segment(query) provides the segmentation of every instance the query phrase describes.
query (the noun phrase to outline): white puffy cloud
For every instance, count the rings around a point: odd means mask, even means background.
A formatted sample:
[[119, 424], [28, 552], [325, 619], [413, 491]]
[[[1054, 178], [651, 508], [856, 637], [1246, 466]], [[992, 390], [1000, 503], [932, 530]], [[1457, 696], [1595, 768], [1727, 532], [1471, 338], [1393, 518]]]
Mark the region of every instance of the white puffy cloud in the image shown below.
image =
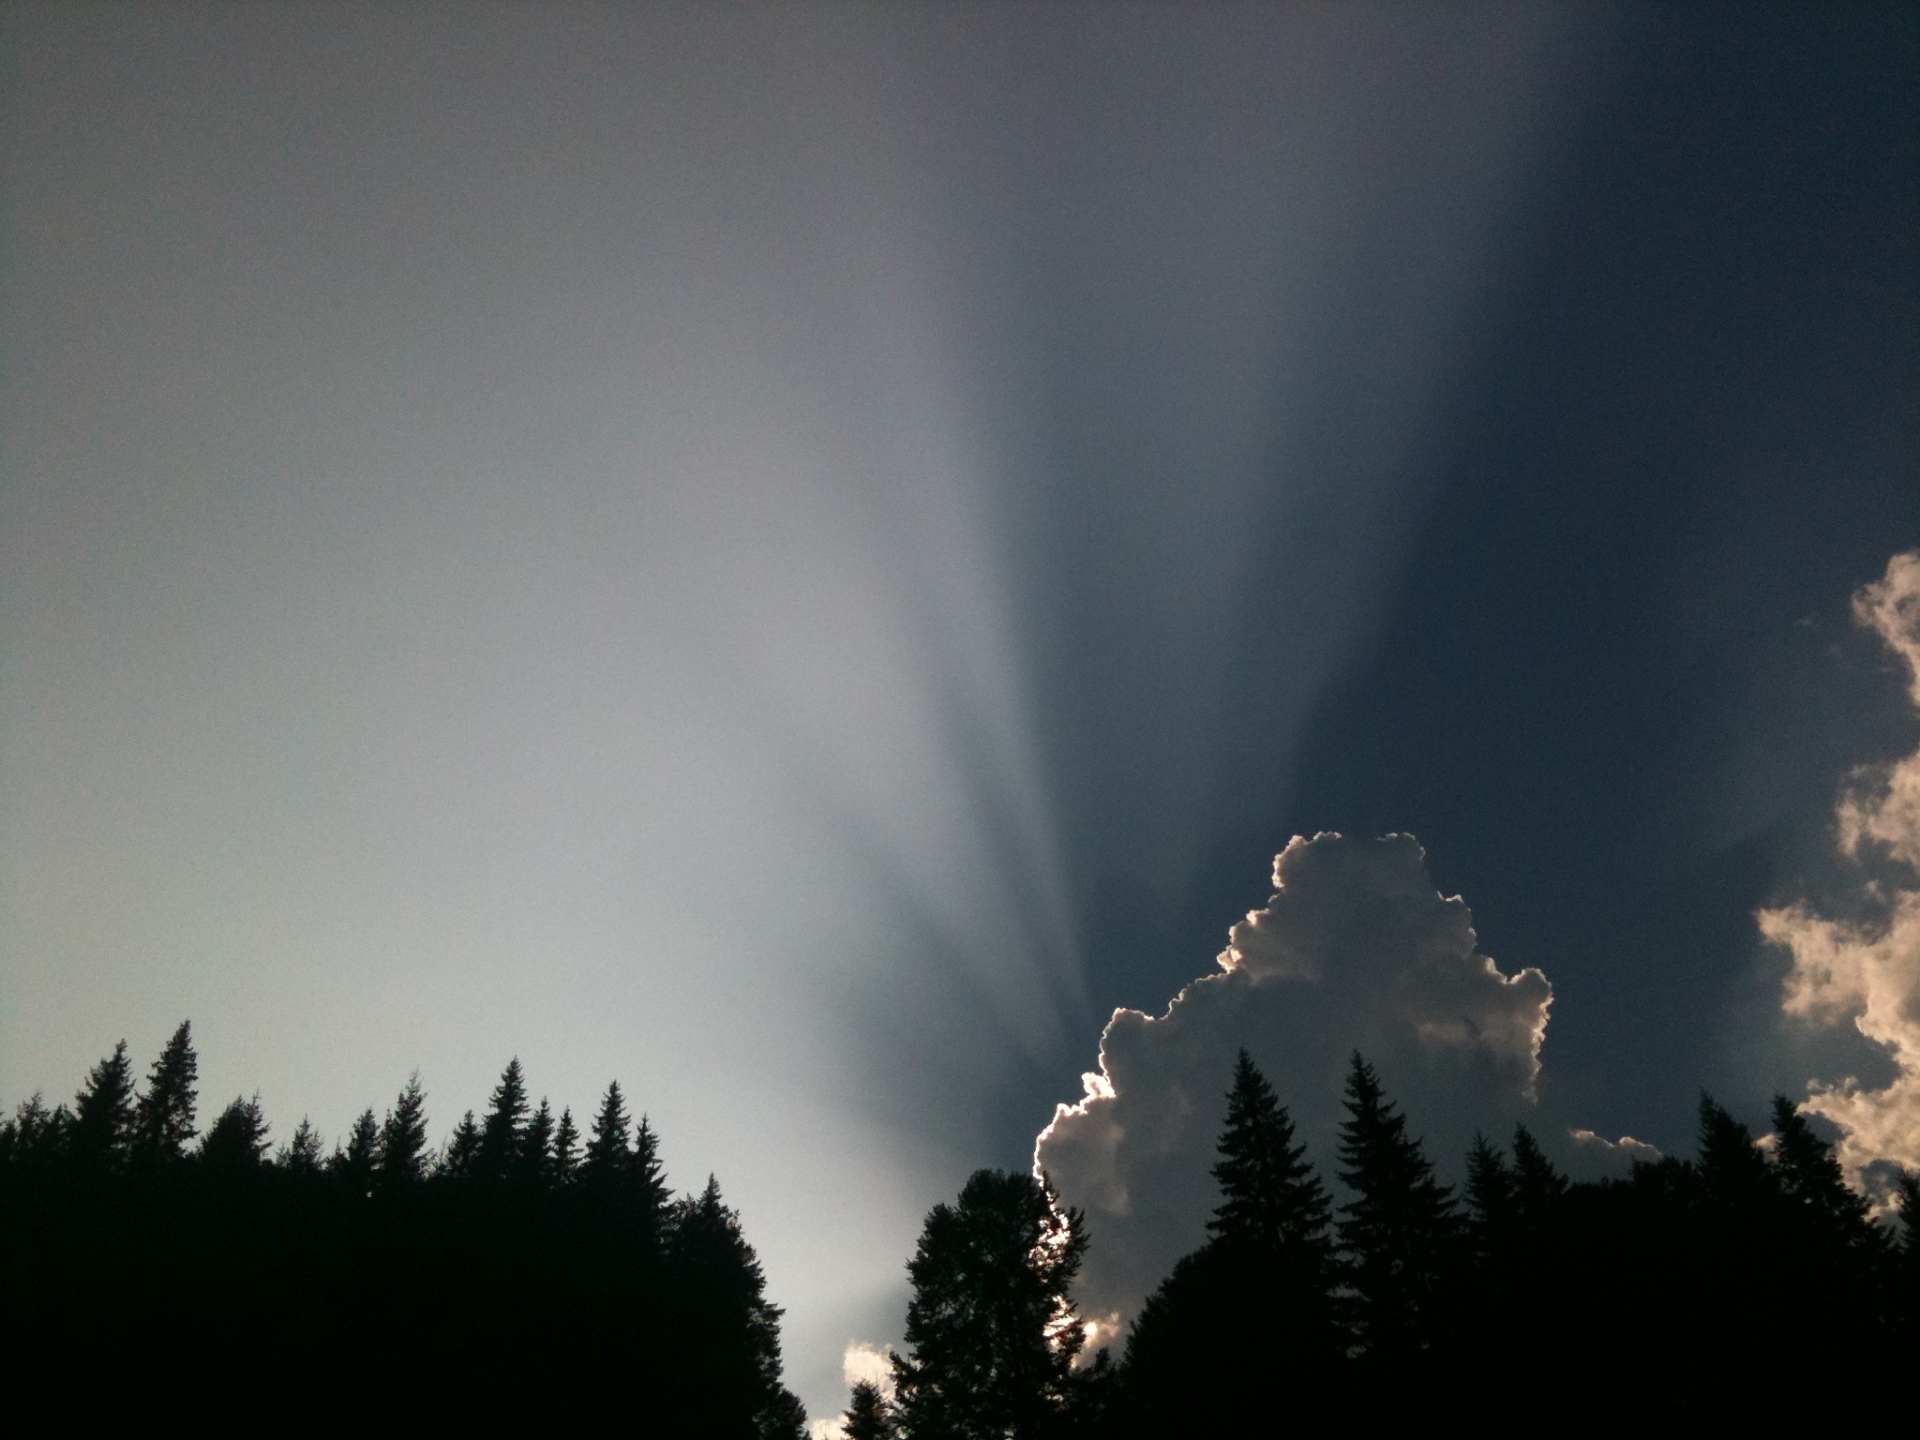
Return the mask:
[[1590, 1129], [1575, 1128], [1569, 1132], [1570, 1138], [1588, 1154], [1604, 1161], [1623, 1163], [1634, 1161], [1653, 1162], [1663, 1158], [1663, 1153], [1657, 1147], [1625, 1134], [1616, 1141], [1609, 1140]]
[[[1805, 1108], [1832, 1121], [1841, 1131], [1840, 1158], [1856, 1182], [1865, 1181], [1870, 1167], [1886, 1162], [1920, 1168], [1920, 750], [1890, 766], [1858, 771], [1836, 809], [1841, 852], [1864, 866], [1859, 888], [1866, 919], [1830, 919], [1803, 903], [1758, 913], [1763, 937], [1789, 950], [1793, 963], [1784, 985], [1783, 1011], [1810, 1024], [1830, 1026], [1848, 1022], [1886, 1054], [1895, 1072], [1888, 1084], [1871, 1088], [1852, 1076], [1810, 1082]], [[1908, 669], [1913, 702], [1920, 708], [1920, 550], [1893, 556], [1883, 578], [1855, 595], [1854, 611], [1857, 622], [1875, 631]]]
[[[889, 1401], [893, 1398], [895, 1390], [890, 1351], [887, 1347], [857, 1340], [848, 1343], [843, 1354], [842, 1369], [844, 1381], [849, 1388], [863, 1382], [874, 1384]], [[841, 1440], [845, 1432], [844, 1412], [830, 1416], [811, 1419], [808, 1431], [809, 1440]]]
[[1135, 1010], [1117, 1010], [1102, 1035], [1099, 1069], [1083, 1077], [1084, 1098], [1058, 1109], [1036, 1144], [1036, 1166], [1048, 1175], [1064, 1202], [1085, 1210], [1093, 1236], [1078, 1290], [1081, 1310], [1111, 1336], [1180, 1255], [1199, 1244], [1217, 1195], [1209, 1172], [1235, 1053], [1245, 1046], [1273, 1083], [1330, 1184], [1342, 1084], [1349, 1055], [1356, 1047], [1374, 1063], [1434, 1157], [1450, 1161], [1478, 1127], [1496, 1131], [1526, 1110], [1533, 1095], [1552, 991], [1544, 973], [1531, 967], [1509, 977], [1479, 951], [1466, 904], [1436, 893], [1419, 842], [1406, 834], [1365, 841], [1325, 832], [1309, 840], [1296, 836], [1274, 862], [1275, 895], [1233, 929], [1217, 974], [1194, 981], [1156, 1018]]

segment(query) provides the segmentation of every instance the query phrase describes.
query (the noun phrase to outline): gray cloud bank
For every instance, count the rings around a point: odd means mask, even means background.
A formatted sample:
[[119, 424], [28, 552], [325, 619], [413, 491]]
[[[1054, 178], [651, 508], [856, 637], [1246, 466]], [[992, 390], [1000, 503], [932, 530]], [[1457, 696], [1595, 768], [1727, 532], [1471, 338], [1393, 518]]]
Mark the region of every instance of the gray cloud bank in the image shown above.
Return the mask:
[[[1858, 865], [1859, 916], [1836, 919], [1820, 915], [1806, 902], [1759, 912], [1761, 933], [1792, 956], [1781, 1005], [1790, 1019], [1817, 1027], [1850, 1024], [1890, 1060], [1894, 1074], [1887, 1084], [1874, 1087], [1852, 1076], [1810, 1082], [1806, 1108], [1832, 1122], [1841, 1130], [1840, 1158], [1854, 1180], [1873, 1190], [1889, 1164], [1920, 1167], [1920, 750], [1889, 766], [1857, 771], [1837, 807], [1837, 840], [1842, 853]], [[1893, 556], [1883, 577], [1854, 597], [1855, 620], [1876, 632], [1908, 672], [1913, 703], [1920, 708], [1920, 550]]]
[[1481, 951], [1464, 901], [1437, 893], [1415, 838], [1396, 834], [1369, 841], [1325, 832], [1313, 838], [1295, 837], [1273, 863], [1277, 894], [1233, 928], [1217, 974], [1192, 982], [1159, 1018], [1126, 1008], [1115, 1012], [1102, 1037], [1099, 1070], [1085, 1075], [1083, 1099], [1060, 1107], [1036, 1144], [1036, 1160], [1067, 1203], [1084, 1208], [1095, 1236], [1079, 1291], [1083, 1312], [1105, 1328], [1120, 1325], [1179, 1256], [1200, 1243], [1215, 1196], [1209, 1170], [1234, 1056], [1244, 1046], [1278, 1087], [1322, 1172], [1331, 1178], [1344, 1066], [1355, 1047], [1374, 1061], [1434, 1154], [1457, 1152], [1477, 1128], [1495, 1130], [1526, 1113], [1533, 1098], [1553, 988], [1537, 967], [1507, 975]]

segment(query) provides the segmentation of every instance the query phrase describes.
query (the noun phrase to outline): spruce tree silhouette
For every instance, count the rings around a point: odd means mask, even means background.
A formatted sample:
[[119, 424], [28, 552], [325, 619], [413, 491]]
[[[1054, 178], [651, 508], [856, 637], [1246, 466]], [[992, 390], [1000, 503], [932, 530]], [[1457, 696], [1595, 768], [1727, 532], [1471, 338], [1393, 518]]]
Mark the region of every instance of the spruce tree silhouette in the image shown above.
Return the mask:
[[50, 1111], [45, 1105], [43, 1092], [35, 1092], [30, 1098], [16, 1106], [15, 1115], [0, 1123], [0, 1165], [41, 1166], [52, 1160], [64, 1148], [72, 1121], [71, 1113], [62, 1105]]
[[1516, 1125], [1513, 1140], [1513, 1159], [1517, 1213], [1521, 1224], [1528, 1234], [1537, 1236], [1556, 1218], [1558, 1206], [1568, 1192], [1569, 1182], [1550, 1162], [1529, 1130], [1523, 1125]]
[[1884, 1234], [1870, 1223], [1871, 1206], [1866, 1197], [1848, 1186], [1833, 1146], [1819, 1138], [1795, 1104], [1782, 1094], [1773, 1099], [1774, 1144], [1771, 1154], [1778, 1182], [1793, 1207], [1829, 1243], [1845, 1250], [1879, 1243]]
[[710, 1435], [716, 1440], [802, 1440], [805, 1409], [780, 1383], [779, 1309], [764, 1298], [764, 1273], [733, 1212], [723, 1202], [717, 1181], [711, 1175], [703, 1192], [676, 1205], [668, 1233], [667, 1262], [676, 1295], [676, 1324], [669, 1341], [675, 1387], [667, 1406], [669, 1434]]
[[71, 1149], [84, 1166], [97, 1170], [117, 1170], [126, 1160], [134, 1116], [133, 1082], [124, 1039], [91, 1070], [76, 1097], [70, 1134]]
[[303, 1116], [289, 1141], [276, 1158], [276, 1164], [289, 1174], [303, 1180], [321, 1173], [324, 1165], [321, 1138], [308, 1118]]
[[181, 1022], [153, 1066], [145, 1092], [135, 1104], [130, 1149], [135, 1163], [145, 1165], [166, 1164], [182, 1158], [195, 1132], [197, 1058], [191, 1042], [190, 1022]]
[[474, 1159], [475, 1173], [485, 1180], [505, 1180], [514, 1175], [520, 1160], [528, 1109], [527, 1093], [521, 1065], [516, 1056], [507, 1065], [490, 1099], [489, 1107], [482, 1120], [479, 1142]]
[[1430, 1353], [1443, 1332], [1447, 1271], [1455, 1263], [1460, 1229], [1449, 1189], [1438, 1183], [1417, 1139], [1407, 1136], [1405, 1119], [1387, 1100], [1375, 1071], [1356, 1051], [1352, 1058], [1344, 1099], [1349, 1118], [1341, 1124], [1341, 1178], [1355, 1197], [1341, 1207], [1339, 1237], [1351, 1299], [1353, 1334], [1361, 1358], [1372, 1366], [1410, 1367]]
[[337, 1149], [328, 1167], [350, 1195], [363, 1198], [373, 1194], [379, 1159], [379, 1126], [372, 1109], [368, 1107], [355, 1121], [350, 1130], [344, 1151]]
[[378, 1145], [377, 1170], [377, 1189], [390, 1193], [411, 1188], [425, 1178], [427, 1133], [423, 1090], [417, 1073], [413, 1072], [382, 1124]]
[[209, 1128], [199, 1147], [199, 1157], [209, 1170], [231, 1174], [253, 1172], [264, 1163], [268, 1146], [268, 1127], [257, 1096], [251, 1097], [236, 1097], [221, 1113]]
[[1067, 1293], [1088, 1241], [1078, 1211], [1061, 1212], [1049, 1191], [1029, 1175], [982, 1169], [969, 1178], [955, 1205], [938, 1204], [930, 1211], [909, 1269], [912, 1289], [905, 1328], [910, 1355], [893, 1357], [901, 1431], [912, 1440], [987, 1440], [987, 1436], [1027, 1440], [1056, 1427], [1071, 1397], [1071, 1366], [1085, 1338]]
[[859, 1381], [852, 1386], [850, 1407], [842, 1416], [842, 1440], [896, 1440], [897, 1433], [891, 1409], [879, 1387], [871, 1381]]
[[554, 1119], [549, 1102], [544, 1096], [526, 1126], [513, 1170], [513, 1178], [525, 1185], [550, 1185], [553, 1180], [553, 1150]]
[[448, 1140], [440, 1164], [440, 1171], [448, 1178], [458, 1180], [472, 1180], [476, 1174], [476, 1163], [481, 1133], [473, 1111], [468, 1109], [456, 1125]]
[[[1238, 1056], [1213, 1173], [1223, 1197], [1208, 1224], [1210, 1240], [1182, 1261], [1143, 1306], [1129, 1337], [1125, 1370], [1126, 1425], [1134, 1434], [1164, 1434], [1180, 1426], [1226, 1431], [1254, 1425], [1281, 1404], [1297, 1408], [1332, 1382], [1345, 1349], [1331, 1294], [1335, 1276], [1330, 1202], [1270, 1085], [1243, 1048]], [[1230, 1367], [1217, 1366], [1221, 1335], [1231, 1335], [1247, 1362]]]
[[593, 1129], [581, 1167], [581, 1180], [588, 1185], [605, 1186], [616, 1183], [628, 1170], [632, 1155], [629, 1140], [629, 1117], [618, 1080], [609, 1085], [593, 1123]]
[[579, 1162], [579, 1134], [570, 1109], [563, 1109], [554, 1133], [552, 1148], [554, 1183], [563, 1186], [570, 1184], [575, 1178]]

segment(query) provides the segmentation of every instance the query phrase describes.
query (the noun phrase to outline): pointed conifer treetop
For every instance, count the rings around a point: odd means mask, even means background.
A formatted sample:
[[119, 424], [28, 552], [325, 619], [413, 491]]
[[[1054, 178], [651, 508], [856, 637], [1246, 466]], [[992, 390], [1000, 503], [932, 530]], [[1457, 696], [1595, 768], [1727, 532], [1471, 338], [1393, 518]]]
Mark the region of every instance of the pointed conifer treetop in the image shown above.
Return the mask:
[[390, 1191], [411, 1186], [425, 1177], [426, 1167], [427, 1125], [424, 1107], [425, 1096], [417, 1071], [411, 1075], [381, 1127], [378, 1151], [378, 1174], [381, 1188]]
[[1477, 1133], [1468, 1157], [1466, 1193], [1472, 1219], [1472, 1227], [1483, 1246], [1511, 1233], [1518, 1220], [1520, 1209], [1518, 1176], [1503, 1154], [1489, 1143], [1484, 1135]]
[[601, 1182], [625, 1173], [631, 1156], [629, 1137], [630, 1120], [619, 1082], [611, 1081], [595, 1118], [582, 1165], [582, 1179]]
[[543, 1097], [525, 1128], [514, 1170], [515, 1178], [526, 1184], [549, 1184], [553, 1177], [553, 1158], [552, 1149], [555, 1123], [549, 1100]]
[[568, 1107], [563, 1109], [555, 1129], [552, 1150], [552, 1170], [555, 1183], [565, 1185], [573, 1179], [579, 1163], [579, 1132]]
[[1207, 1228], [1219, 1243], [1304, 1258], [1324, 1252], [1331, 1220], [1330, 1203], [1324, 1187], [1307, 1161], [1305, 1144], [1296, 1142], [1292, 1121], [1244, 1047], [1238, 1053], [1225, 1124], [1218, 1145], [1221, 1158], [1211, 1169], [1223, 1196]]
[[659, 1141], [644, 1113], [634, 1131], [634, 1146], [627, 1163], [627, 1175], [633, 1203], [645, 1222], [656, 1227], [662, 1223], [672, 1194], [658, 1153]]
[[1784, 1095], [1776, 1095], [1773, 1102], [1774, 1142], [1772, 1161], [1784, 1192], [1798, 1208], [1835, 1237], [1861, 1244], [1871, 1244], [1881, 1234], [1870, 1224], [1870, 1205], [1866, 1197], [1849, 1187], [1833, 1147], [1818, 1136], [1793, 1102]]
[[455, 1127], [447, 1142], [441, 1165], [442, 1173], [456, 1179], [470, 1179], [474, 1177], [481, 1132], [472, 1110], [468, 1110]]
[[490, 1099], [489, 1107], [481, 1123], [481, 1135], [476, 1160], [477, 1169], [486, 1178], [503, 1179], [513, 1172], [519, 1159], [529, 1107], [523, 1069], [515, 1056], [509, 1061]]
[[75, 1150], [89, 1163], [115, 1165], [125, 1158], [134, 1117], [133, 1079], [124, 1039], [90, 1071], [81, 1090], [76, 1095], [71, 1137]]
[[897, 1433], [888, 1401], [874, 1382], [862, 1380], [852, 1386], [850, 1407], [842, 1416], [842, 1433], [845, 1440], [895, 1440]]
[[1754, 1211], [1781, 1197], [1781, 1180], [1756, 1143], [1751, 1131], [1703, 1090], [1699, 1099], [1699, 1170], [1708, 1192], [1717, 1202], [1738, 1211]]
[[344, 1152], [337, 1152], [330, 1167], [354, 1195], [365, 1196], [372, 1192], [376, 1176], [379, 1156], [380, 1127], [372, 1109], [368, 1107], [355, 1121], [349, 1132]]
[[277, 1162], [282, 1168], [299, 1175], [313, 1175], [322, 1168], [321, 1139], [309, 1118], [303, 1116], [289, 1142], [277, 1158]]
[[1513, 1161], [1517, 1203], [1520, 1213], [1530, 1226], [1541, 1223], [1568, 1191], [1569, 1183], [1566, 1177], [1556, 1170], [1526, 1126], [1516, 1124], [1513, 1140]]
[[166, 1163], [180, 1159], [195, 1132], [197, 1057], [191, 1041], [190, 1022], [182, 1021], [154, 1064], [145, 1092], [137, 1102], [133, 1121], [132, 1148], [135, 1158], [145, 1163]]
[[1438, 1183], [1417, 1139], [1407, 1136], [1405, 1119], [1386, 1098], [1376, 1071], [1355, 1051], [1346, 1087], [1347, 1120], [1341, 1124], [1341, 1178], [1355, 1198], [1340, 1207], [1339, 1240], [1346, 1259], [1346, 1274], [1355, 1298], [1353, 1309], [1363, 1351], [1384, 1359], [1425, 1349], [1437, 1338], [1439, 1289], [1459, 1232], [1450, 1189]]
[[211, 1168], [228, 1171], [252, 1170], [264, 1162], [268, 1145], [268, 1126], [257, 1094], [252, 1097], [236, 1097], [221, 1113], [207, 1132], [200, 1146], [200, 1158]]

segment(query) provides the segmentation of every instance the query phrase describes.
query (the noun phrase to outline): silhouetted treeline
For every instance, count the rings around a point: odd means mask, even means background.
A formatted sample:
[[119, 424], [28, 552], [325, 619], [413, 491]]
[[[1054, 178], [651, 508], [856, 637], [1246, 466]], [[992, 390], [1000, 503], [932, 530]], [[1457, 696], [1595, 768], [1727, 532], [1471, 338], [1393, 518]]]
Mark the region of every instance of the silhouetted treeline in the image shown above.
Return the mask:
[[570, 1112], [531, 1102], [518, 1060], [509, 1064], [482, 1115], [466, 1114], [442, 1154], [430, 1151], [423, 1091], [411, 1080], [380, 1119], [367, 1110], [330, 1154], [304, 1120], [275, 1154], [258, 1100], [235, 1098], [201, 1134], [196, 1128], [196, 1057], [184, 1023], [139, 1086], [123, 1043], [91, 1071], [70, 1108], [31, 1100], [0, 1126], [0, 1275], [10, 1370], [78, 1409], [195, 1389], [317, 1424], [329, 1413], [354, 1430], [427, 1417], [557, 1424], [591, 1419], [639, 1435], [799, 1438], [805, 1426], [799, 1401], [782, 1387], [777, 1309], [765, 1300], [761, 1268], [713, 1179], [698, 1195], [671, 1196], [650, 1126], [632, 1120], [618, 1083], [610, 1085], [583, 1134]]
[[[1572, 1183], [1521, 1127], [1507, 1148], [1477, 1143], [1460, 1194], [1444, 1184], [1370, 1065], [1353, 1057], [1332, 1191], [1315, 1168], [1281, 1101], [1243, 1051], [1227, 1099], [1206, 1242], [1180, 1261], [1142, 1308], [1121, 1351], [1085, 1360], [1086, 1331], [1070, 1295], [1090, 1238], [1083, 1220], [1031, 1175], [983, 1170], [929, 1216], [908, 1270], [913, 1292], [889, 1387], [857, 1386], [844, 1422], [851, 1440], [1142, 1440], [1146, 1437], [1277, 1434], [1319, 1417], [1567, 1404], [1586, 1390], [1604, 1407], [1691, 1411], [1718, 1421], [1761, 1404], [1804, 1405], [1825, 1386], [1894, 1384], [1920, 1336], [1920, 1176], [1898, 1177], [1898, 1223], [1881, 1222], [1845, 1180], [1831, 1146], [1781, 1097], [1764, 1141], [1703, 1095], [1697, 1157], [1636, 1164], [1624, 1179]], [[779, 1322], [754, 1254], [715, 1183], [676, 1199], [667, 1187], [654, 1133], [613, 1083], [586, 1124], [531, 1098], [517, 1060], [438, 1152], [430, 1148], [422, 1087], [411, 1079], [382, 1116], [366, 1110], [329, 1154], [304, 1120], [275, 1152], [257, 1099], [236, 1098], [199, 1131], [196, 1056], [183, 1023], [140, 1084], [122, 1044], [92, 1070], [70, 1107], [31, 1100], [0, 1126], [0, 1302], [10, 1374], [61, 1398], [72, 1414], [202, 1388], [222, 1405], [317, 1406], [344, 1425], [499, 1420], [548, 1428], [585, 1421], [644, 1436], [799, 1438], [805, 1416], [781, 1381]]]
[[1088, 1235], [1078, 1213], [1059, 1209], [1042, 1181], [1007, 1172], [979, 1171], [953, 1204], [934, 1207], [909, 1270], [914, 1292], [890, 1399], [872, 1384], [857, 1387], [844, 1424], [853, 1440], [1012, 1440], [1283, 1435], [1310, 1423], [1382, 1417], [1538, 1417], [1592, 1406], [1612, 1419], [1645, 1412], [1727, 1421], [1765, 1411], [1802, 1414], [1820, 1395], [1868, 1397], [1903, 1383], [1920, 1331], [1920, 1176], [1899, 1177], [1899, 1224], [1875, 1223], [1866, 1200], [1847, 1186], [1832, 1149], [1785, 1098], [1776, 1099], [1765, 1143], [1710, 1098], [1701, 1097], [1698, 1157], [1636, 1164], [1627, 1178], [1572, 1184], [1521, 1127], [1506, 1150], [1481, 1140], [1468, 1158], [1464, 1194], [1445, 1187], [1370, 1065], [1353, 1056], [1338, 1154], [1339, 1200], [1318, 1176], [1279, 1099], [1244, 1051], [1236, 1067], [1214, 1172], [1221, 1194], [1202, 1247], [1181, 1260], [1140, 1311], [1117, 1364], [1106, 1353], [1075, 1369], [1084, 1334], [1068, 1295]]

